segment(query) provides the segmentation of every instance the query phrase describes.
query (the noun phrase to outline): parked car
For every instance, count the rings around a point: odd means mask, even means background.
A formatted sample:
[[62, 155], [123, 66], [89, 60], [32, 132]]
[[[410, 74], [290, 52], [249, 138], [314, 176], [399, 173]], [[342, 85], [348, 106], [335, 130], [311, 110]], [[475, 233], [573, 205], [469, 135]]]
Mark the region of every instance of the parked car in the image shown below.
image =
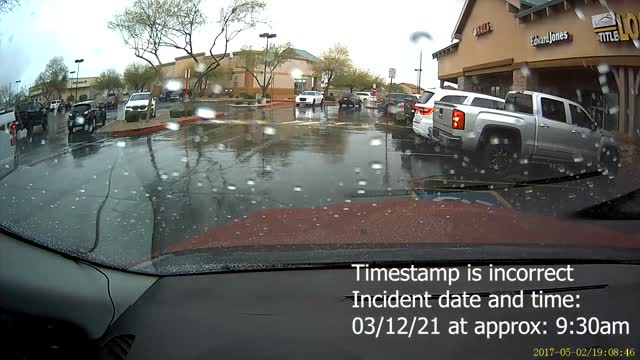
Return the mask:
[[110, 109], [117, 109], [118, 104], [117, 97], [114, 95], [109, 95], [111, 96], [107, 96], [107, 98], [105, 102], [105, 107], [107, 110]]
[[377, 100], [376, 96], [372, 95], [373, 94], [369, 92], [365, 92], [361, 91], [362, 92], [356, 92], [356, 95], [361, 99], [363, 103], [367, 104], [368, 103], [375, 103]]
[[316, 91], [304, 91], [296, 97], [295, 102], [296, 106], [305, 105], [310, 105], [315, 107], [317, 105], [323, 106], [324, 96], [322, 92]]
[[[413, 109], [412, 128], [415, 133], [430, 140], [434, 140], [432, 135], [433, 125], [433, 113], [434, 105], [437, 101], [468, 105], [478, 106], [486, 108], [503, 110], [504, 103], [504, 99], [482, 94], [456, 90], [438, 89], [433, 92], [426, 92], [417, 103], [413, 105]], [[407, 105], [405, 105], [405, 116], [412, 116], [407, 113]]]
[[27, 129], [28, 136], [31, 136], [34, 127], [41, 126], [44, 132], [47, 130], [47, 126], [48, 112], [44, 105], [35, 101], [21, 104], [17, 106], [15, 115], [19, 123], [20, 129]]
[[18, 123], [15, 116], [15, 112], [11, 110], [11, 111], [0, 112], [0, 177], [3, 176], [17, 168], [18, 155], [17, 146], [17, 141]]
[[94, 101], [86, 101], [74, 105], [68, 116], [68, 127], [69, 135], [73, 134], [77, 129], [81, 129], [91, 133], [95, 132], [97, 123], [101, 123], [103, 127], [106, 123], [106, 113], [105, 109], [101, 107]]
[[401, 93], [392, 93], [384, 96], [383, 100], [377, 103], [378, 111], [387, 114], [393, 114], [391, 115], [401, 114], [404, 118], [404, 104], [406, 99], [410, 99], [413, 101], [417, 101], [419, 97], [417, 95]]
[[63, 100], [52, 100], [49, 106], [49, 110], [51, 111], [55, 111], [57, 110], [59, 106], [62, 101]]
[[339, 107], [342, 108], [343, 106], [348, 107], [355, 107], [362, 108], [362, 100], [356, 94], [352, 93], [346, 93], [342, 94], [339, 100]]
[[[125, 107], [125, 119], [128, 112], [133, 111], [146, 111], [149, 101], [151, 94], [148, 92], [142, 92], [140, 93], [133, 93], [130, 97]], [[156, 116], [156, 100], [154, 97], [151, 101], [151, 116], [155, 118]]]
[[509, 92], [505, 101], [505, 110], [498, 110], [477, 106], [435, 102], [433, 135], [443, 147], [479, 154], [482, 165], [491, 170], [501, 172], [509, 168], [518, 159], [543, 159], [557, 162], [594, 164], [604, 173], [615, 173], [618, 167], [620, 148], [612, 133], [599, 128], [597, 124], [580, 104], [563, 98], [536, 92]]
[[173, 102], [176, 101], [180, 101], [181, 99], [180, 93], [174, 92], [169, 95], [169, 101]]

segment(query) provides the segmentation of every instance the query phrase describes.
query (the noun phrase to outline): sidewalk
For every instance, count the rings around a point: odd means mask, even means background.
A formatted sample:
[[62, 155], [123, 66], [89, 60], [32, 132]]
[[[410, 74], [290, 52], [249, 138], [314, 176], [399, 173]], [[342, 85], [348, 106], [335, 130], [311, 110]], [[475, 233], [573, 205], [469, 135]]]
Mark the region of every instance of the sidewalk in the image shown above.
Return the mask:
[[[169, 128], [168, 123], [176, 124], [182, 126], [199, 122], [204, 119], [196, 116], [189, 116], [176, 119], [167, 118], [153, 119], [148, 122], [144, 120], [136, 122], [127, 122], [123, 120], [116, 120], [97, 130], [97, 133], [117, 137], [138, 136], [145, 135], [161, 131]], [[215, 118], [220, 119], [224, 117], [224, 113], [217, 113]]]

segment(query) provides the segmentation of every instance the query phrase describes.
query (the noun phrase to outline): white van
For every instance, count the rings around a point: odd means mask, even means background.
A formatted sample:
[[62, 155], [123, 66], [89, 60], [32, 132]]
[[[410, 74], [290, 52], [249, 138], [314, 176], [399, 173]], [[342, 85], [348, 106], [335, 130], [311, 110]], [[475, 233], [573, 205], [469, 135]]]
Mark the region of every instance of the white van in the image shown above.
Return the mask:
[[414, 107], [415, 111], [412, 128], [415, 133], [430, 140], [436, 140], [432, 138], [433, 125], [433, 115], [434, 105], [437, 101], [463, 105], [471, 105], [485, 107], [500, 110], [502, 110], [504, 105], [504, 99], [482, 94], [456, 90], [436, 89], [431, 96], [422, 97], [426, 100], [426, 103], [416, 103]]

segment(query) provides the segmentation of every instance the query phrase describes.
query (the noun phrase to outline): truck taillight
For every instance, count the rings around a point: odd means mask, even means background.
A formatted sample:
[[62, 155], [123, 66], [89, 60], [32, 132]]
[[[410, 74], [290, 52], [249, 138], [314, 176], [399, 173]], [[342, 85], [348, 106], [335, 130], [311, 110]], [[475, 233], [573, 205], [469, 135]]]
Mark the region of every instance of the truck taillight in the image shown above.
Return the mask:
[[452, 128], [458, 130], [464, 130], [465, 126], [465, 116], [464, 112], [454, 109], [452, 113]]
[[433, 114], [433, 110], [435, 110], [431, 107], [429, 107], [423, 108], [425, 107], [421, 107], [417, 108], [417, 110], [420, 115], [429, 115]]
[[11, 146], [12, 146], [16, 145], [17, 137], [17, 122], [12, 122], [10, 125], [10, 140]]

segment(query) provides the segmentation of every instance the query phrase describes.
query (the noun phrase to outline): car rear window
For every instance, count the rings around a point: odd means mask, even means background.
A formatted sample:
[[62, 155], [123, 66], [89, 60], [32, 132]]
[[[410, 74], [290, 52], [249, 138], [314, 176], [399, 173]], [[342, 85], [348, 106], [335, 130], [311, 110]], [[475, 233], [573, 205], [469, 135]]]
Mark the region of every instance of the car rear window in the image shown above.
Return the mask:
[[532, 115], [533, 113], [533, 103], [532, 96], [527, 94], [517, 93], [512, 93], [507, 95], [504, 107], [507, 111], [517, 112]]
[[440, 101], [454, 104], [463, 104], [467, 98], [467, 96], [459, 95], [450, 95], [442, 97]]
[[427, 103], [434, 95], [434, 93], [432, 92], [424, 92], [418, 101], [418, 103], [423, 104]]
[[471, 105], [490, 109], [502, 110], [504, 106], [504, 104], [502, 101], [498, 101], [484, 98], [476, 98], [472, 101]]

